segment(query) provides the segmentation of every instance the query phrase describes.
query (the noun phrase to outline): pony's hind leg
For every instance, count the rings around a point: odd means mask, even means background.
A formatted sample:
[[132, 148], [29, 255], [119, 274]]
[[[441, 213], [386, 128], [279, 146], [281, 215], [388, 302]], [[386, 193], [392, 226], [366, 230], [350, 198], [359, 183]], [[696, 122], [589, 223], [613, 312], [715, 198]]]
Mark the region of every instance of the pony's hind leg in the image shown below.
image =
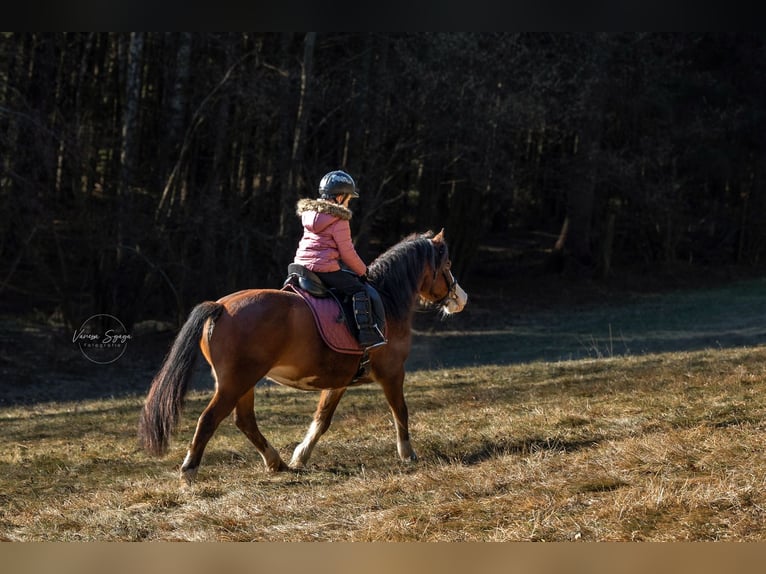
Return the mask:
[[287, 470], [288, 466], [284, 463], [275, 448], [270, 445], [257, 426], [254, 410], [254, 388], [252, 388], [241, 397], [237, 403], [234, 416], [236, 426], [246, 435], [255, 446], [262, 458], [268, 470], [273, 472]]
[[197, 473], [205, 447], [219, 425], [232, 411], [239, 397], [230, 393], [222, 393], [219, 388], [199, 418], [193, 439], [181, 468], [181, 477], [187, 484], [191, 485]]
[[308, 460], [314, 447], [322, 435], [326, 432], [330, 425], [333, 414], [341, 398], [345, 392], [346, 388], [323, 390], [312, 422], [303, 440], [295, 449], [290, 463], [290, 467], [295, 468], [303, 468]]

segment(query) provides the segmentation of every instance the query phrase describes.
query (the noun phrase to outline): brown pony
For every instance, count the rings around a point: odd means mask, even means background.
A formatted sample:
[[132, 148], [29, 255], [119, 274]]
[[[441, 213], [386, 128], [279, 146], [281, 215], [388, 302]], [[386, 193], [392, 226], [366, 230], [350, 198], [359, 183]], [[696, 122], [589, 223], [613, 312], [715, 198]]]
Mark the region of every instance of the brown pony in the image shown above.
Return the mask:
[[381, 385], [396, 423], [398, 455], [405, 461], [417, 460], [409, 439], [407, 409], [403, 394], [405, 363], [411, 348], [411, 323], [418, 301], [438, 306], [445, 315], [460, 312], [466, 304], [467, 296], [450, 271], [451, 263], [442, 231], [435, 236], [431, 233], [410, 236], [383, 253], [368, 268], [369, 280], [381, 294], [386, 314], [388, 343], [369, 352], [369, 368], [359, 379], [360, 356], [337, 353], [326, 345], [317, 331], [311, 311], [301, 297], [291, 292], [269, 289], [253, 289], [230, 294], [215, 302], [202, 302], [194, 308], [176, 338], [148, 393], [139, 426], [139, 437], [147, 452], [158, 456], [166, 452], [170, 436], [178, 421], [199, 347], [210, 366], [216, 383], [213, 397], [199, 418], [195, 433], [181, 469], [181, 477], [190, 485], [198, 470], [206, 445], [223, 419], [233, 411], [236, 425], [253, 443], [271, 472], [289, 469], [259, 430], [254, 412], [254, 386], [263, 377], [303, 390], [321, 390], [321, 397], [308, 432], [293, 454], [289, 467], [300, 468], [306, 464], [317, 441], [328, 428], [335, 409], [348, 386], [376, 381]]

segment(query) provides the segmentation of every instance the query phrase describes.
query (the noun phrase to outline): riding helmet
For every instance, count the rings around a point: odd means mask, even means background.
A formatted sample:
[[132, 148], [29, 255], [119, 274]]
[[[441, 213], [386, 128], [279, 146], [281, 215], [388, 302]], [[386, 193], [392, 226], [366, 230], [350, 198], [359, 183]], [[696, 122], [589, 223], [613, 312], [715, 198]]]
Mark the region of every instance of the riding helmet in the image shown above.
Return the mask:
[[319, 185], [319, 193], [321, 198], [328, 199], [335, 197], [337, 195], [349, 195], [354, 198], [359, 198], [354, 179], [349, 174], [344, 171], [336, 170], [327, 173], [321, 179]]

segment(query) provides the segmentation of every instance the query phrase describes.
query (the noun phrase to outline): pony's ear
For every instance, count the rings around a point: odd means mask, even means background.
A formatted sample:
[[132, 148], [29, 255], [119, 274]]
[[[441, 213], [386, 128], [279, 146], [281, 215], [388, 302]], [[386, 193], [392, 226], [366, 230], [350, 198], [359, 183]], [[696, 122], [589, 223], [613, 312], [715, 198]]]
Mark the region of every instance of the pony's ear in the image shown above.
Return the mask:
[[444, 229], [443, 227], [440, 231], [432, 240], [434, 243], [443, 242], [444, 242]]

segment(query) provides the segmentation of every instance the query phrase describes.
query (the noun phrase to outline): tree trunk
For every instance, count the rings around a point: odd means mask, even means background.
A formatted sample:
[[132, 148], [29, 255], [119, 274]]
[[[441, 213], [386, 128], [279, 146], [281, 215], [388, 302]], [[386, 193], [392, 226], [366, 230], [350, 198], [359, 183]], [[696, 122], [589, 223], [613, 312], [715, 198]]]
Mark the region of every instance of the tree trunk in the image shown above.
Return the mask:
[[124, 112], [122, 126], [122, 143], [120, 155], [121, 174], [119, 192], [123, 199], [129, 201], [130, 194], [129, 189], [134, 183], [138, 153], [139, 127], [139, 111], [141, 95], [142, 65], [142, 57], [144, 42], [144, 33], [134, 31], [130, 36], [127, 60], [126, 91]]
[[289, 252], [295, 249], [293, 240], [298, 230], [298, 224], [295, 215], [295, 207], [298, 197], [298, 188], [302, 181], [300, 172], [305, 148], [305, 134], [312, 101], [312, 81], [314, 52], [316, 41], [316, 32], [308, 32], [304, 39], [304, 49], [301, 73], [300, 89], [292, 140], [289, 166], [281, 203], [280, 215], [279, 236], [286, 238], [284, 258], [286, 266]]
[[178, 35], [178, 46], [176, 51], [175, 66], [170, 92], [168, 99], [167, 129], [164, 133], [165, 141], [164, 149], [161, 159], [162, 165], [159, 171], [160, 177], [159, 181], [164, 183], [167, 179], [170, 167], [180, 151], [184, 122], [187, 113], [188, 101], [188, 82], [190, 78], [192, 38], [191, 33], [184, 32]]
[[596, 135], [600, 123], [596, 120], [591, 120], [584, 131], [581, 146], [580, 168], [577, 172], [580, 178], [571, 184], [567, 192], [567, 232], [559, 243], [565, 250], [565, 273], [578, 276], [591, 274], [593, 263], [591, 248], [591, 232], [594, 201], [598, 146]]
[[566, 275], [574, 277], [591, 277], [595, 269], [595, 262], [592, 253], [592, 228], [596, 180], [600, 170], [601, 150], [601, 142], [604, 120], [606, 66], [609, 46], [608, 39], [602, 36], [593, 46], [590, 77], [586, 77], [587, 85], [583, 94], [583, 111], [575, 145], [573, 179], [567, 190], [567, 214], [554, 250], [554, 258], [563, 257], [563, 271]]
[[118, 190], [118, 200], [121, 206], [117, 214], [116, 257], [116, 269], [111, 286], [113, 290], [112, 305], [113, 312], [120, 314], [123, 321], [129, 329], [136, 317], [138, 301], [137, 290], [143, 282], [143, 277], [130, 250], [135, 246], [137, 233], [134, 209], [133, 187], [135, 186], [139, 151], [140, 122], [139, 113], [142, 83], [142, 66], [144, 42], [144, 33], [133, 32], [130, 36], [127, 56], [125, 102], [122, 124], [122, 143], [120, 151], [120, 180]]
[[286, 190], [283, 194], [282, 215], [280, 226], [280, 235], [284, 235], [287, 231], [290, 222], [294, 221], [294, 209], [298, 195], [297, 188], [300, 177], [300, 162], [303, 156], [305, 145], [305, 135], [311, 103], [311, 95], [314, 51], [316, 40], [316, 32], [310, 32], [305, 35], [303, 61], [301, 69], [301, 75], [300, 90], [292, 141], [289, 170], [287, 175]]

